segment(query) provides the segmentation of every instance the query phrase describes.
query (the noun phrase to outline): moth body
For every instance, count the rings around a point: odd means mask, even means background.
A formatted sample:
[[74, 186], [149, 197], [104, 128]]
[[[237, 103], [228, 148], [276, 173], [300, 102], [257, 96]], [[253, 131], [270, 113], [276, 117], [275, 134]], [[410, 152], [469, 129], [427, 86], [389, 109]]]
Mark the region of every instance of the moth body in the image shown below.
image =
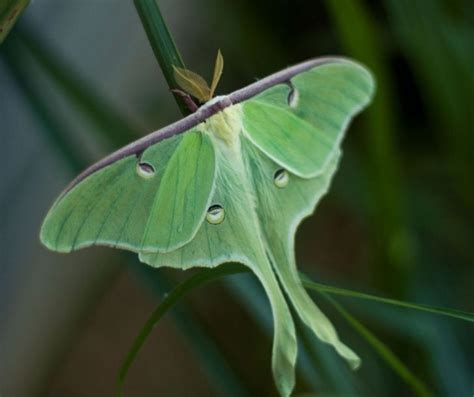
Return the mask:
[[[242, 130], [242, 106], [239, 104], [235, 104], [224, 108], [220, 111], [216, 113], [199, 126], [202, 131], [210, 135], [214, 139], [222, 140], [227, 146], [233, 150], [239, 150], [239, 135]], [[221, 103], [223, 97], [216, 97], [212, 103], [203, 106], [212, 106], [217, 103]]]

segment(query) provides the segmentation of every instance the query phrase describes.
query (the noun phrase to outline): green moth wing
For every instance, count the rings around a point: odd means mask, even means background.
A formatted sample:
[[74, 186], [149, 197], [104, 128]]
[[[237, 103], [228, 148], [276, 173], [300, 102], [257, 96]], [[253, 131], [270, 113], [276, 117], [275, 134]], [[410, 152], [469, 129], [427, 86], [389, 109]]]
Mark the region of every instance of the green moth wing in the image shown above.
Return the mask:
[[306, 179], [290, 173], [274, 162], [252, 145], [246, 145], [243, 151], [253, 171], [252, 175], [258, 202], [263, 204], [258, 209], [259, 222], [262, 228], [267, 244], [267, 254], [278, 277], [286, 293], [300, 318], [314, 333], [320, 340], [333, 346], [340, 355], [346, 359], [351, 367], [355, 369], [360, 365], [360, 359], [353, 351], [340, 341], [336, 331], [330, 321], [318, 308], [305, 290], [300, 280], [296, 266], [294, 250], [294, 237], [298, 226], [303, 219], [313, 213], [317, 204], [326, 193], [337, 167], [340, 156], [340, 150], [335, 152], [323, 171], [319, 176]]
[[[319, 339], [333, 346], [338, 353], [347, 360], [352, 369], [360, 365], [360, 358], [340, 340], [334, 327], [305, 291], [299, 278], [294, 257], [294, 237], [298, 224], [313, 212], [318, 202], [328, 189], [340, 157], [340, 142], [351, 118], [369, 103], [375, 84], [366, 69], [352, 62], [345, 61], [319, 67], [297, 75], [288, 83], [277, 85], [235, 106], [223, 110], [225, 125], [232, 125], [234, 119], [239, 119], [241, 131], [238, 154], [228, 149], [233, 143], [221, 144], [223, 126], [214, 126], [209, 122], [216, 149], [218, 174], [215, 193], [211, 202], [221, 210], [223, 215], [218, 223], [213, 223], [210, 217], [204, 223], [193, 241], [179, 250], [165, 254], [140, 254], [140, 260], [153, 266], [170, 266], [178, 268], [197, 266], [213, 267], [228, 261], [240, 262], [250, 267], [258, 277], [268, 295], [273, 312], [275, 330], [272, 365], [275, 382], [282, 396], [289, 396], [294, 385], [294, 370], [297, 347], [293, 321], [274, 275], [277, 276], [297, 314]], [[321, 98], [311, 95], [311, 90], [316, 90], [319, 84]], [[327, 139], [327, 146], [322, 145], [321, 139]], [[296, 94], [297, 100], [291, 99]]]
[[273, 346], [272, 363], [275, 380], [283, 395], [289, 395], [294, 385], [294, 367], [296, 359], [296, 337], [294, 325], [289, 309], [267, 255], [268, 251], [264, 241], [259, 219], [256, 215], [254, 185], [248, 177], [247, 167], [241, 154], [230, 149], [218, 139], [214, 139], [217, 155], [216, 162], [217, 169], [216, 186], [210, 205], [221, 211], [220, 216], [215, 216], [214, 211], [210, 210], [194, 239], [181, 249], [163, 254], [139, 253], [140, 260], [156, 267], [167, 266], [182, 269], [198, 266], [205, 267], [214, 267], [226, 262], [237, 262], [246, 265], [253, 271], [260, 281], [270, 301], [274, 320], [275, 333]]
[[300, 74], [291, 79], [291, 86], [280, 84], [265, 91], [243, 103], [243, 128], [255, 145], [283, 167], [302, 177], [312, 177], [320, 174], [338, 149], [348, 122], [357, 113], [369, 102], [373, 88], [373, 80], [366, 69], [352, 62], [340, 62], [322, 65]]
[[155, 267], [167, 266], [182, 269], [198, 266], [213, 267], [225, 262], [237, 262], [248, 266], [258, 277], [269, 299], [273, 314], [275, 331], [273, 345], [272, 365], [274, 378], [281, 395], [289, 396], [294, 386], [297, 345], [294, 324], [287, 304], [277, 280], [277, 276], [296, 312], [321, 340], [332, 345], [355, 369], [360, 363], [358, 356], [340, 341], [332, 324], [313, 302], [302, 286], [297, 273], [293, 248], [295, 231], [301, 220], [312, 213], [317, 203], [326, 192], [339, 160], [340, 152], [336, 153], [320, 176], [309, 179], [304, 179], [292, 174], [287, 175], [288, 180], [281, 185], [276, 177], [282, 167], [270, 159], [246, 138], [241, 137], [242, 152], [240, 159], [233, 159], [230, 153], [218, 156], [217, 161], [218, 174], [215, 191], [211, 203], [219, 206], [223, 215], [217, 223], [208, 216], [192, 241], [181, 249], [163, 254], [139, 253], [140, 260]]
[[187, 134], [170, 137], [147, 148], [140, 154], [133, 153], [98, 170], [79, 182], [59, 198], [46, 217], [40, 235], [42, 241], [49, 249], [65, 252], [96, 244], [105, 245], [127, 249], [137, 252], [154, 252], [175, 249], [189, 242], [193, 237], [202, 221], [209, 202], [215, 179], [214, 152], [209, 138], [192, 129]]
[[340, 341], [332, 324], [309, 297], [299, 279], [294, 256], [294, 237], [299, 223], [313, 212], [316, 205], [328, 189], [340, 157], [340, 143], [351, 118], [368, 104], [374, 91], [374, 82], [369, 72], [359, 64], [340, 58], [320, 58], [291, 67], [226, 96], [214, 98], [202, 106], [192, 115], [116, 152], [81, 175], [58, 200], [46, 218], [41, 233], [42, 241], [51, 249], [66, 251], [93, 244], [112, 245], [138, 252], [141, 261], [155, 267], [166, 266], [183, 269], [197, 266], [214, 267], [226, 262], [239, 262], [249, 267], [259, 279], [269, 299], [274, 319], [274, 333], [272, 363], [274, 379], [281, 396], [289, 396], [294, 388], [297, 345], [294, 323], [288, 305], [288, 300], [297, 314], [319, 339], [331, 345], [354, 369], [361, 363], [356, 354]]
[[211, 193], [215, 185], [215, 159], [213, 147], [208, 136], [197, 132], [187, 132], [167, 165], [161, 181], [161, 185], [149, 213], [142, 244], [140, 252], [154, 252], [158, 251], [165, 252], [176, 249], [190, 241], [194, 236], [199, 226], [203, 222], [205, 213], [210, 204]]

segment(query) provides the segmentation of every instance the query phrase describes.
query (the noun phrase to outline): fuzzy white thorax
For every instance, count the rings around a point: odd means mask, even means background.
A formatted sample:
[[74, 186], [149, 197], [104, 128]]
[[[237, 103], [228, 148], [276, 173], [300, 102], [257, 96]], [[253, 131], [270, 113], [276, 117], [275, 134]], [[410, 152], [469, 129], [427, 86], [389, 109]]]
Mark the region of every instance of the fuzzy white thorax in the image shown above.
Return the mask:
[[[217, 145], [223, 145], [227, 147], [223, 151], [230, 151], [234, 152], [240, 150], [240, 144], [239, 135], [242, 130], [242, 108], [240, 104], [236, 104], [224, 108], [210, 117], [203, 123], [199, 124], [199, 129], [204, 133], [210, 135]], [[203, 106], [211, 106], [223, 97], [215, 97]]]

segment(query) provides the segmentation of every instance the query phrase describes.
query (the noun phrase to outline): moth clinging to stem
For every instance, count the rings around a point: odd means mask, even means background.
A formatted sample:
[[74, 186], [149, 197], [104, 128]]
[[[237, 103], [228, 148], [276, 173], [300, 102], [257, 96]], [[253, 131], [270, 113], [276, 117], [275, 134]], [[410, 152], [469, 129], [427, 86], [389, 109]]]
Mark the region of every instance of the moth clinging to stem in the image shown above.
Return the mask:
[[[66, 252], [93, 245], [103, 245], [135, 251], [142, 262], [155, 267], [167, 266], [182, 269], [194, 267], [214, 267], [226, 262], [237, 262], [248, 266], [260, 281], [270, 301], [274, 322], [272, 366], [275, 383], [281, 396], [289, 396], [294, 386], [297, 345], [294, 323], [287, 302], [319, 339], [331, 345], [355, 369], [360, 363], [358, 356], [340, 340], [332, 324], [311, 299], [303, 287], [297, 271], [294, 252], [294, 236], [299, 223], [314, 211], [316, 204], [327, 191], [341, 156], [341, 141], [351, 119], [369, 104], [374, 91], [374, 81], [367, 69], [354, 61], [337, 57], [315, 58], [285, 69], [227, 95], [212, 98], [224, 65], [219, 52], [211, 86], [191, 71], [175, 68], [175, 76], [181, 87], [180, 93], [194, 113], [128, 145], [101, 160], [76, 177], [56, 201], [47, 215], [41, 230], [41, 241], [53, 251]], [[190, 99], [190, 95], [197, 99], [200, 106]]]

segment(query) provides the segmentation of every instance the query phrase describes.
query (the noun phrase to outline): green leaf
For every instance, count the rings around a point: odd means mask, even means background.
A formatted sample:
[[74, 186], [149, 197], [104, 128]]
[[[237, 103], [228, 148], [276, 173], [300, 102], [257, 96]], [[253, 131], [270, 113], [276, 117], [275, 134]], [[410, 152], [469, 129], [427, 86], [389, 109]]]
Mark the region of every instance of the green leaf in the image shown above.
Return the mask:
[[352, 297], [353, 298], [368, 300], [410, 309], [441, 315], [447, 316], [471, 322], [474, 322], [474, 314], [470, 312], [447, 308], [438, 307], [424, 304], [419, 304], [387, 298], [380, 297], [360, 292], [326, 285], [311, 281], [306, 275], [300, 273], [304, 286], [308, 289], [314, 290], [319, 292]]
[[[176, 328], [185, 337], [192, 352], [196, 357], [200, 364], [202, 371], [206, 376], [208, 382], [214, 390], [216, 395], [222, 395], [228, 397], [248, 397], [250, 394], [240, 374], [224, 354], [219, 343], [209, 333], [206, 327], [199, 318], [194, 315], [194, 310], [185, 301], [181, 304], [173, 307], [169, 314]], [[172, 281], [164, 272], [157, 271], [147, 266], [140, 266], [139, 262], [135, 258], [129, 262], [132, 270], [133, 269], [150, 289], [154, 292], [156, 297], [160, 299], [167, 296], [174, 287]]]
[[[300, 273], [304, 286], [309, 289], [314, 290], [326, 296], [346, 318], [383, 357], [398, 374], [416, 389], [423, 390], [424, 386], [400, 361], [390, 350], [361, 324], [338, 304], [330, 298], [327, 294], [343, 295], [388, 304], [445, 315], [473, 322], [474, 314], [460, 311], [410, 303], [375, 296], [345, 289], [334, 287], [313, 282], [306, 276]], [[119, 389], [122, 389], [127, 373], [150, 334], [160, 319], [182, 299], [195, 289], [211, 282], [217, 281], [221, 278], [226, 276], [251, 272], [248, 268], [240, 264], [224, 264], [216, 268], [202, 270], [176, 286], [159, 304], [150, 317], [135, 340], [122, 365], [118, 378]], [[431, 394], [419, 394], [428, 397]]]
[[331, 297], [324, 293], [322, 293], [333, 305], [336, 309], [349, 323], [374, 349], [379, 355], [411, 388], [419, 397], [430, 397], [432, 395], [427, 386], [408, 369], [403, 363], [391, 350], [360, 322], [356, 319]]
[[249, 271], [245, 266], [237, 264], [229, 264], [213, 269], [209, 269], [203, 270], [179, 284], [160, 302], [147, 321], [135, 340], [122, 365], [118, 375], [118, 383], [119, 391], [122, 392], [125, 379], [130, 368], [145, 342], [160, 319], [182, 299], [194, 289], [210, 282], [216, 281], [225, 276], [241, 273]]
[[25, 9], [28, 4], [30, 0], [0, 0], [0, 44], [3, 42], [24, 9]]
[[222, 74], [224, 65], [224, 61], [220, 50], [218, 50], [213, 75], [210, 91], [210, 98], [212, 98], [213, 97], [218, 84]]
[[177, 83], [179, 87], [192, 96], [198, 99], [201, 103], [206, 101], [210, 99], [211, 95], [211, 90], [204, 78], [199, 75], [198, 74], [187, 69], [181, 68], [174, 66], [174, 76]]

